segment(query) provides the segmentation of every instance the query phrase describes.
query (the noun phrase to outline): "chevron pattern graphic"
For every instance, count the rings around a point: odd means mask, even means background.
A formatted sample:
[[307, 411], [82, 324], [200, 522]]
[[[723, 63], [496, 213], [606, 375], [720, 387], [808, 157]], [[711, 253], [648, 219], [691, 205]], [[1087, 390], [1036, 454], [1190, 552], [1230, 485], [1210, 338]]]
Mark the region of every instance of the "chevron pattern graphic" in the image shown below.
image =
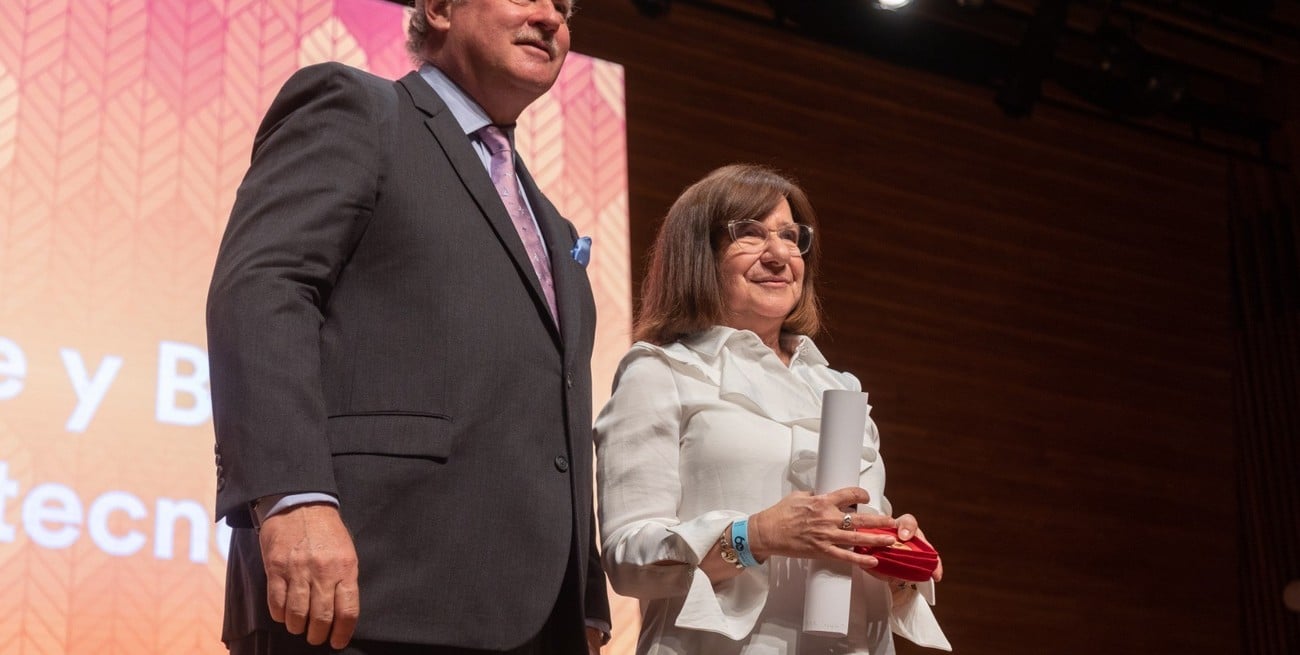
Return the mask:
[[[219, 637], [224, 576], [224, 527], [211, 524], [214, 482], [204, 334], [204, 301], [215, 252], [249, 155], [256, 125], [282, 82], [300, 66], [333, 59], [396, 78], [411, 68], [404, 46], [404, 11], [381, 0], [5, 0], [0, 3], [0, 591], [0, 652], [20, 655], [225, 653]], [[520, 121], [520, 149], [544, 190], [594, 244], [590, 273], [600, 312], [595, 368], [596, 394], [607, 394], [614, 367], [627, 347], [631, 321], [623, 70], [618, 65], [573, 54], [555, 88]], [[630, 650], [636, 631], [636, 605], [620, 599], [616, 610], [620, 649]]]

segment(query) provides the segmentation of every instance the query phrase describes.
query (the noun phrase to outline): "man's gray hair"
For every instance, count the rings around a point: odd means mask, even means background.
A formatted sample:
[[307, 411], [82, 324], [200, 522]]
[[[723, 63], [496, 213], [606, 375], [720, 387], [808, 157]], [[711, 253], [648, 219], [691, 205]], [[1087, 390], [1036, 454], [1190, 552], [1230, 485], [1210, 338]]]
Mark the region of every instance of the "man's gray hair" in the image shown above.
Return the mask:
[[426, 0], [414, 0], [408, 22], [406, 47], [411, 60], [418, 65], [426, 63], [427, 55], [425, 50], [430, 30], [426, 14]]
[[[437, 0], [413, 0], [407, 27], [407, 38], [406, 47], [411, 60], [417, 65], [422, 65], [428, 61], [427, 47], [430, 34], [430, 26], [427, 19], [426, 8], [428, 2]], [[465, 0], [449, 0], [453, 4], [459, 4]]]

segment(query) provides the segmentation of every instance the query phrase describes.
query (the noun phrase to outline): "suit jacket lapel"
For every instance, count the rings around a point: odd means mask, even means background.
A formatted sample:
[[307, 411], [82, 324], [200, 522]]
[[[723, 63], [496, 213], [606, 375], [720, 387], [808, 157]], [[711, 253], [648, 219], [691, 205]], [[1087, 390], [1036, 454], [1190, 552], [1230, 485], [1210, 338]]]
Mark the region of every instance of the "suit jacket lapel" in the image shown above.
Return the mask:
[[[412, 71], [398, 81], [407, 91], [416, 107], [428, 115], [425, 124], [455, 170], [460, 180], [476, 203], [523, 276], [527, 280], [536, 305], [545, 317], [552, 335], [559, 342], [561, 337], [554, 321], [550, 318], [545, 297], [524, 246], [485, 168], [470, 144], [460, 125], [437, 94], [417, 72]], [[537, 195], [532, 179], [528, 177], [524, 187], [530, 191], [530, 202]], [[549, 248], [550, 234], [539, 216]], [[558, 307], [560, 302], [557, 296], [557, 313], [564, 314]]]

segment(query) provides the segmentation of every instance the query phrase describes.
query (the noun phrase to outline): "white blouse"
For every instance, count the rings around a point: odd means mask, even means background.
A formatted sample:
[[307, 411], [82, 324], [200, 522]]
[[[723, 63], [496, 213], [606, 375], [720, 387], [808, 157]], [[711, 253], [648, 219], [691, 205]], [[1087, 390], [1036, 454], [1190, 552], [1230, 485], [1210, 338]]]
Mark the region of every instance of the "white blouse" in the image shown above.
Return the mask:
[[[922, 646], [952, 650], [932, 614], [933, 582], [897, 590], [854, 567], [850, 632], [841, 639], [802, 634], [803, 599], [808, 560], [775, 557], [715, 586], [695, 568], [731, 522], [770, 507], [794, 490], [811, 490], [814, 483], [822, 391], [829, 389], [861, 390], [856, 377], [831, 369], [809, 337], [794, 337], [794, 354], [788, 367], [752, 332], [716, 327], [663, 347], [638, 341], [623, 358], [616, 375], [613, 394], [595, 422], [600, 523], [605, 568], [616, 592], [641, 599], [642, 627], [637, 653], [665, 655], [787, 655], [820, 653], [886, 655], [894, 652], [891, 631]], [[869, 417], [863, 441], [860, 483], [871, 495], [869, 511], [893, 514], [884, 493], [885, 474], [876, 427]]]

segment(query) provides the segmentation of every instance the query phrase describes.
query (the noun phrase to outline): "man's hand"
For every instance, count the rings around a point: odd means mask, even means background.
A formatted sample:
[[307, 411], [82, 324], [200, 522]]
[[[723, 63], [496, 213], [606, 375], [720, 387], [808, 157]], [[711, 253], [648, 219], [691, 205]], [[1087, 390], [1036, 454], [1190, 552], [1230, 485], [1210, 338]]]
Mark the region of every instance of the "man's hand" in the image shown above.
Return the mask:
[[300, 634], [306, 631], [307, 642], [319, 646], [328, 639], [332, 648], [341, 649], [351, 640], [359, 615], [358, 567], [355, 547], [337, 509], [329, 504], [307, 504], [291, 508], [266, 519], [260, 529], [260, 542], [268, 583], [268, 607], [273, 620], [284, 623], [289, 633]]
[[601, 647], [603, 636], [602, 632], [598, 629], [588, 626], [586, 629], [586, 633], [588, 649], [588, 655], [600, 655]]

